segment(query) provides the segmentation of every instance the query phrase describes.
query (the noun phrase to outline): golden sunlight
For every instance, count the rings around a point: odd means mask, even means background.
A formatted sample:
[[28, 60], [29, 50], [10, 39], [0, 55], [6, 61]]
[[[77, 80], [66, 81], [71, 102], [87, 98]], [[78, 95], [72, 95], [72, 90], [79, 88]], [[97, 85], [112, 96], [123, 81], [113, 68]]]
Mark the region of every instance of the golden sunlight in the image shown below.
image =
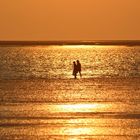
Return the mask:
[[93, 45], [66, 45], [63, 47], [68, 48], [93, 48]]
[[71, 104], [57, 105], [55, 106], [57, 111], [64, 112], [90, 112], [94, 111], [94, 112], [103, 110], [111, 107], [109, 106], [111, 105], [106, 104], [102, 104], [96, 103], [94, 104]]
[[[62, 47], [67, 48], [78, 49], [87, 48], [85, 49], [90, 48], [115, 48], [119, 46], [111, 45], [65, 45]], [[120, 46], [123, 47], [125, 46]]]

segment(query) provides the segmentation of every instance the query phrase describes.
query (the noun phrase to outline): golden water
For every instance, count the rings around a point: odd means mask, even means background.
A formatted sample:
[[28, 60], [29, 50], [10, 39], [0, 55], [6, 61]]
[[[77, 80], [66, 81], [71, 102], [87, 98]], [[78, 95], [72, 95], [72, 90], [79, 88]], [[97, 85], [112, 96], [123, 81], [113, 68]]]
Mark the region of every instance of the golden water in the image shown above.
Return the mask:
[[[71, 46], [55, 47], [43, 47], [40, 46], [36, 47], [14, 47], [0, 48], [0, 127], [0, 139], [5, 140], [15, 140], [20, 139], [31, 140], [56, 139], [63, 140], [94, 139], [101, 140], [99, 139], [108, 140], [136, 140], [140, 138], [140, 85], [139, 69], [140, 59], [140, 49], [132, 47], [102, 47], [88, 46], [85, 49], [83, 46], [75, 47]], [[73, 79], [72, 72], [72, 61], [78, 59], [81, 61], [83, 78]]]

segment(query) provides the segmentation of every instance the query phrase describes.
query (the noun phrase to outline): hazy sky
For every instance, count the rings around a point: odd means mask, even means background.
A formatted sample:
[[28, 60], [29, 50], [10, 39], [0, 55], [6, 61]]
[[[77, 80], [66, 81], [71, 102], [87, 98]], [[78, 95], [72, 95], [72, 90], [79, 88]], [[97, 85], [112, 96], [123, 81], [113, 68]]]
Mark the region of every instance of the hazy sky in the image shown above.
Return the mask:
[[101, 40], [108, 39], [106, 40], [115, 39], [135, 39], [140, 40], [140, 0], [0, 0], [0, 40]]

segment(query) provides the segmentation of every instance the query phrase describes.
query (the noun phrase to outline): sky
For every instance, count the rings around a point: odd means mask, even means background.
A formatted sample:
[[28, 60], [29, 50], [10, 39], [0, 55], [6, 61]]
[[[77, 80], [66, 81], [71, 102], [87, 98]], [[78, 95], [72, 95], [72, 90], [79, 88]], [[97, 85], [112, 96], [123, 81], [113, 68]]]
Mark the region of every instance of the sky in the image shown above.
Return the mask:
[[140, 40], [140, 0], [0, 0], [0, 40]]

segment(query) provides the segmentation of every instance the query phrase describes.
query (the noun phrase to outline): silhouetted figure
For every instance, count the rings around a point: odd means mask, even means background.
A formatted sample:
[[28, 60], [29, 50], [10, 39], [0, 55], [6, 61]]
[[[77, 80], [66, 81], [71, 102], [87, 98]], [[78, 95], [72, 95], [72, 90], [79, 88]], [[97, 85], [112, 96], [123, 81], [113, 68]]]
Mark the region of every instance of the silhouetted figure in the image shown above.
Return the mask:
[[81, 64], [79, 60], [77, 60], [77, 74], [79, 71], [80, 77], [82, 77], [81, 70]]
[[73, 63], [73, 73], [75, 80], [77, 77], [76, 78], [77, 75], [77, 66], [75, 60]]

